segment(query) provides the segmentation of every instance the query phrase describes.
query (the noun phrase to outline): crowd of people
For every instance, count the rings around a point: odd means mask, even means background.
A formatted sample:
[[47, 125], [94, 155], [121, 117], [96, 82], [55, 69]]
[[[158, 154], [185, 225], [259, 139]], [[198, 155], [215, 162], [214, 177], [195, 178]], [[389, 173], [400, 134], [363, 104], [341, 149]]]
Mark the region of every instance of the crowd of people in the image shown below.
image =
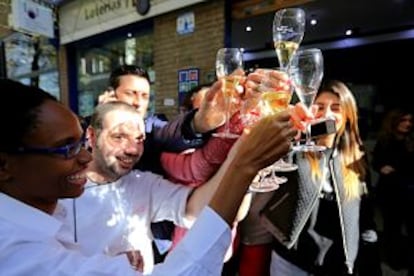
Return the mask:
[[[149, 77], [145, 69], [134, 65], [122, 65], [111, 73], [107, 90], [101, 96], [93, 114], [81, 123], [78, 116], [45, 91], [7, 79], [0, 79], [0, 88], [5, 91], [0, 110], [0, 118], [6, 131], [0, 139], [0, 274], [5, 275], [157, 275], [258, 275], [297, 276], [381, 275], [379, 243], [381, 239], [374, 218], [375, 198], [379, 204], [384, 220], [383, 241], [388, 262], [396, 267], [401, 266], [401, 225], [405, 225], [409, 239], [408, 264], [413, 264], [413, 219], [409, 212], [414, 198], [414, 178], [410, 170], [414, 160], [413, 114], [405, 110], [395, 110], [385, 119], [371, 160], [360, 136], [358, 124], [358, 105], [350, 89], [341, 81], [325, 81], [316, 95], [314, 113], [299, 103], [279, 113], [266, 116], [246, 126], [239, 108], [256, 96], [265, 71], [259, 69], [248, 74], [239, 71], [240, 82], [236, 88], [241, 101], [231, 108], [230, 131], [241, 137], [224, 139], [211, 134], [223, 131], [225, 115], [222, 80], [197, 87], [187, 101], [194, 100], [177, 117], [169, 121], [147, 115], [150, 91]], [[270, 165], [290, 151], [292, 143], [313, 119], [328, 118], [335, 119], [336, 132], [315, 138], [315, 143], [327, 148], [320, 152], [294, 152], [292, 156], [299, 169], [281, 174], [289, 180], [274, 192], [254, 193], [248, 189], [259, 170]], [[285, 72], [273, 70], [272, 77], [274, 86], [291, 85]], [[378, 184], [371, 182], [370, 164], [380, 175]], [[172, 241], [162, 247], [160, 240]]]

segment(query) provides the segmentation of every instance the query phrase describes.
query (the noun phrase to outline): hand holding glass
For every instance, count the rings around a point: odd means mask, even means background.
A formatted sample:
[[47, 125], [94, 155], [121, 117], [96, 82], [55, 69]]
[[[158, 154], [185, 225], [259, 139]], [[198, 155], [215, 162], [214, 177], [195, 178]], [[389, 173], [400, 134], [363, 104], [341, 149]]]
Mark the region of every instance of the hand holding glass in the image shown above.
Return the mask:
[[[291, 79], [297, 95], [299, 99], [306, 107], [310, 108], [315, 98], [323, 77], [324, 68], [322, 50], [315, 48], [300, 50], [293, 57], [289, 71]], [[293, 147], [294, 150], [299, 151], [323, 151], [325, 147], [317, 145], [311, 140], [311, 124], [308, 124], [306, 131], [306, 141], [304, 145], [297, 145]]]
[[[288, 108], [292, 94], [292, 90], [289, 83], [282, 81], [279, 74], [283, 74], [282, 72], [278, 72], [274, 70], [264, 69], [263, 77], [258, 89], [260, 93], [261, 103], [261, 112], [262, 116], [270, 116], [278, 113]], [[287, 182], [287, 178], [283, 177], [277, 176], [275, 170], [275, 166], [276, 163], [268, 167], [259, 172], [258, 175], [252, 183], [249, 189], [254, 192], [269, 192], [278, 189], [279, 185]]]
[[219, 133], [214, 133], [213, 136], [225, 138], [235, 138], [239, 137], [239, 135], [231, 133], [229, 128], [229, 124], [230, 118], [233, 113], [234, 109], [237, 108], [234, 103], [237, 102], [239, 97], [236, 88], [240, 81], [242, 76], [236, 73], [239, 70], [243, 70], [243, 55], [240, 49], [236, 48], [222, 48], [218, 50], [216, 58], [216, 72], [217, 78], [223, 81], [223, 87], [222, 91], [224, 100], [225, 116], [225, 124], [224, 131]]

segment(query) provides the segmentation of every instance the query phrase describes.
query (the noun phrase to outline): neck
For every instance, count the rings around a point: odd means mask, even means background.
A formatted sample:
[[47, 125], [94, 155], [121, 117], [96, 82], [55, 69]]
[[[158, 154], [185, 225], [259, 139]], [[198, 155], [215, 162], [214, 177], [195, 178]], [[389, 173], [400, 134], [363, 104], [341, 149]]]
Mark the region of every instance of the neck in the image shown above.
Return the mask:
[[334, 146], [335, 136], [337, 134], [329, 134], [331, 135], [326, 135], [319, 138], [317, 143], [319, 144], [317, 145], [322, 145], [328, 148], [332, 148]]
[[97, 184], [107, 184], [115, 181], [119, 178], [108, 176], [108, 174], [103, 172], [93, 164], [90, 164], [88, 171], [86, 174], [87, 178], [91, 181]]

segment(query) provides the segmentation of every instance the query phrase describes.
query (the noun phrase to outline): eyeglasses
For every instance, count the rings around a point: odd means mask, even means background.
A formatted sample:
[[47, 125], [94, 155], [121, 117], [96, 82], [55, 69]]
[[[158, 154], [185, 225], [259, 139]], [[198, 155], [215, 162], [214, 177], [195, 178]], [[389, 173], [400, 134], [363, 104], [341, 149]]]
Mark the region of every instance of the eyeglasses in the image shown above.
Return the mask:
[[50, 147], [52, 148], [44, 147], [31, 147], [22, 146], [18, 148], [17, 147], [16, 153], [23, 154], [54, 154], [59, 155], [65, 158], [66, 159], [70, 159], [74, 157], [79, 154], [80, 151], [85, 145], [86, 138], [83, 136], [79, 141], [59, 147]]

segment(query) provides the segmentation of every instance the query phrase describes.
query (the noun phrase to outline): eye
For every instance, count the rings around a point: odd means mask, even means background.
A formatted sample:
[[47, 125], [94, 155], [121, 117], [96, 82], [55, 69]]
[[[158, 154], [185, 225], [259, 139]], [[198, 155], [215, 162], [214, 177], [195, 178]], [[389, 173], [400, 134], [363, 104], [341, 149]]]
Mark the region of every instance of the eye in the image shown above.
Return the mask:
[[136, 137], [136, 139], [135, 139], [138, 145], [139, 144], [140, 144], [144, 142], [145, 140], [145, 136], [143, 135]]
[[124, 91], [124, 94], [127, 96], [133, 96], [135, 94], [134, 91]]
[[112, 139], [118, 141], [122, 140], [123, 139], [123, 135], [121, 134], [115, 134], [111, 136]]

